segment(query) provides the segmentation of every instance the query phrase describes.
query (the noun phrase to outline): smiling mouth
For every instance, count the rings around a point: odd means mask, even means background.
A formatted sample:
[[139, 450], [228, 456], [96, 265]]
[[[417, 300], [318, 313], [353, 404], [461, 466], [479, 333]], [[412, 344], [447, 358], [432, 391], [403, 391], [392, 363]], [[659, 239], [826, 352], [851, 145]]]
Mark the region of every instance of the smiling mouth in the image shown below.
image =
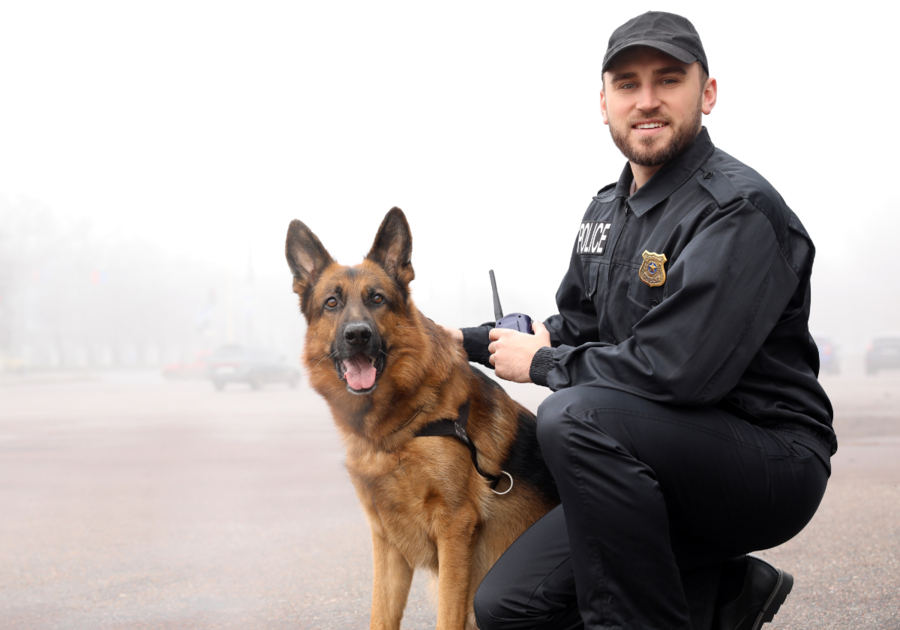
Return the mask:
[[375, 390], [377, 377], [385, 365], [381, 353], [376, 357], [372, 357], [364, 352], [359, 352], [343, 360], [335, 360], [335, 367], [339, 377], [347, 383], [347, 390], [354, 394], [367, 394]]
[[668, 123], [662, 122], [649, 122], [645, 123], [639, 123], [631, 126], [633, 129], [637, 129], [641, 130], [648, 129], [655, 129], [664, 127], [668, 126]]

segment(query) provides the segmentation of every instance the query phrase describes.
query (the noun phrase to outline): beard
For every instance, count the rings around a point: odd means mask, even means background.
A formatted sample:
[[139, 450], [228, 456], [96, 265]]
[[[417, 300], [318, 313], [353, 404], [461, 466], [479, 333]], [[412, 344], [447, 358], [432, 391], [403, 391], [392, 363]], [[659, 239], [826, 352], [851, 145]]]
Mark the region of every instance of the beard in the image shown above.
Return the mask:
[[694, 141], [702, 128], [702, 112], [699, 106], [691, 118], [685, 121], [682, 125], [674, 126], [657, 112], [647, 112], [645, 119], [657, 118], [665, 120], [673, 129], [674, 135], [668, 142], [664, 142], [654, 137], [631, 138], [629, 133], [631, 129], [631, 124], [620, 126], [610, 122], [609, 128], [613, 141], [618, 148], [630, 162], [642, 166], [659, 166], [669, 161], [678, 155]]

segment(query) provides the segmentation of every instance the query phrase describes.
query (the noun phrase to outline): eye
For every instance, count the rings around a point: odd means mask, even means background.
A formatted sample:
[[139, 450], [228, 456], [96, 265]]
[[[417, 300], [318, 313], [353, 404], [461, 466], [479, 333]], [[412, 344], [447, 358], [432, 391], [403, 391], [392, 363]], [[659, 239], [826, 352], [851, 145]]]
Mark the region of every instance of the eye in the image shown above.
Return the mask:
[[372, 300], [375, 304], [380, 304], [384, 302], [385, 300], [384, 296], [381, 294], [377, 293], [373, 295]]
[[332, 296], [327, 299], [325, 303], [326, 308], [331, 309], [332, 309], [336, 308], [338, 304], [338, 300], [334, 297]]

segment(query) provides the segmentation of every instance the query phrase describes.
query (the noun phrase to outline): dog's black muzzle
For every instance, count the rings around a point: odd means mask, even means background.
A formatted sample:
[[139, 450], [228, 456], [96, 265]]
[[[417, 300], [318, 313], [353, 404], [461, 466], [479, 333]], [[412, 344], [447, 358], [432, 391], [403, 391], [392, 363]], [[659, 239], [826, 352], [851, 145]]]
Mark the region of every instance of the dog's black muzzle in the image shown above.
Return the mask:
[[[346, 381], [348, 391], [355, 394], [367, 394], [374, 390], [376, 385], [373, 379], [368, 380], [363, 376], [359, 381], [352, 376], [359, 372], [359, 366], [364, 365], [367, 372], [370, 366], [375, 370], [374, 379], [378, 378], [385, 367], [386, 348], [373, 324], [365, 321], [346, 322], [340, 329], [334, 345], [334, 364], [339, 378]], [[371, 386], [367, 384], [372, 380]]]

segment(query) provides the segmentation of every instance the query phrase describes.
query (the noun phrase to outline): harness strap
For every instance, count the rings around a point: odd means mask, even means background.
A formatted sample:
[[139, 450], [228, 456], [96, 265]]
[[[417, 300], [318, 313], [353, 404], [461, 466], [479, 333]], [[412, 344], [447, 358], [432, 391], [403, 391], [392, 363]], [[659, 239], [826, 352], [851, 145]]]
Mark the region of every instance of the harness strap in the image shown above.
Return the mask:
[[[483, 471], [478, 463], [476, 446], [465, 430], [468, 419], [470, 407], [470, 401], [468, 400], [459, 407], [457, 419], [444, 418], [432, 422], [420, 428], [415, 437], [438, 436], [452, 436], [462, 442], [469, 449], [475, 469], [481, 476], [490, 481], [490, 489], [495, 490], [502, 477], [489, 474]], [[501, 473], [510, 477], [510, 490], [512, 486], [512, 477], [506, 472]]]

